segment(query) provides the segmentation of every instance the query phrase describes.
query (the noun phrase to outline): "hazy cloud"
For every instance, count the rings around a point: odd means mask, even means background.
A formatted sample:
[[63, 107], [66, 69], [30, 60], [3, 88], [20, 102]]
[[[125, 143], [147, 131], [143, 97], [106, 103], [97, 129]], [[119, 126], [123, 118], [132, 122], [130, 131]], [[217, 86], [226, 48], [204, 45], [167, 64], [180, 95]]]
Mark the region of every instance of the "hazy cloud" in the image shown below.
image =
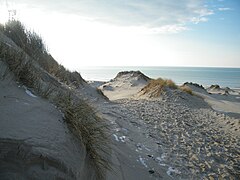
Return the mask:
[[232, 9], [230, 8], [225, 8], [227, 7], [223, 8], [218, 8], [219, 11], [228, 11]]
[[193, 17], [191, 21], [195, 24], [197, 24], [201, 22], [206, 22], [209, 20], [205, 17]]
[[163, 29], [170, 32], [177, 32], [189, 29], [184, 25], [190, 22], [196, 24], [202, 22], [206, 22], [207, 20], [206, 16], [214, 14], [214, 12], [206, 6], [202, 0], [142, 0], [73, 0], [40, 0], [18, 0], [17, 3], [23, 3], [30, 7], [40, 8], [44, 11], [55, 11], [65, 13], [69, 13], [79, 15], [96, 21], [120, 25], [125, 26], [143, 26], [149, 28], [158, 29], [160, 33]]

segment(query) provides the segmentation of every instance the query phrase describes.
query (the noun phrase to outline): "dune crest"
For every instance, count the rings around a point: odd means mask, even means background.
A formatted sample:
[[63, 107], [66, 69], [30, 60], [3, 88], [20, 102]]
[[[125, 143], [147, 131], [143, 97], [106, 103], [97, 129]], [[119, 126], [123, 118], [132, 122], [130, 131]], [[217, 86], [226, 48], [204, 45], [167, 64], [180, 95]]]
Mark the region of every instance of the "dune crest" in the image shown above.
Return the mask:
[[138, 71], [125, 71], [123, 72], [119, 72], [114, 79], [100, 86], [99, 89], [111, 100], [121, 99], [126, 98], [134, 98], [141, 89], [150, 81], [150, 78], [143, 74], [142, 72]]

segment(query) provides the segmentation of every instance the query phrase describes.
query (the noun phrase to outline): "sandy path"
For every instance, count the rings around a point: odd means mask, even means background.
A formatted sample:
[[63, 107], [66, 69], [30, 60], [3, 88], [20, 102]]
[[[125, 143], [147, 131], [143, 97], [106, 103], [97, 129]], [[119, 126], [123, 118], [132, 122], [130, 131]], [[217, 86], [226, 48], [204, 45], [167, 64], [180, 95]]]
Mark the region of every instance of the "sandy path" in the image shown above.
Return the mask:
[[240, 147], [239, 138], [240, 132], [239, 125], [240, 119], [231, 118], [223, 114], [215, 112], [210, 108], [195, 108], [181, 103], [158, 100], [129, 100], [128, 99], [115, 101], [115, 104], [109, 103], [102, 107], [102, 111], [106, 118], [110, 120], [113, 126], [113, 133], [112, 137], [114, 144], [113, 152], [115, 157], [114, 160], [116, 174], [110, 174], [108, 179], [138, 179], [189, 179], [212, 178], [233, 178], [238, 179], [240, 176], [239, 171], [240, 163]]

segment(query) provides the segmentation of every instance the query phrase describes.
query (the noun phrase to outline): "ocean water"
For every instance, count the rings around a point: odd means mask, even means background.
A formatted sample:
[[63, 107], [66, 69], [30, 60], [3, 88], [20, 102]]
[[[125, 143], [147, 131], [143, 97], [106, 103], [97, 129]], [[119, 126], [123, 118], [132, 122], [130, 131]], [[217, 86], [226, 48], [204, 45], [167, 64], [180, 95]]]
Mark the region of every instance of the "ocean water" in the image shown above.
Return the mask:
[[222, 87], [240, 88], [240, 68], [223, 68], [201, 67], [139, 67], [135, 66], [131, 67], [121, 67], [115, 66], [113, 67], [87, 67], [79, 69], [80, 73], [85, 80], [108, 81], [116, 76], [118, 72], [123, 71], [135, 70], [139, 70], [146, 75], [151, 78], [159, 78], [159, 77], [163, 78], [172, 79], [176, 84], [180, 85], [186, 82], [192, 82], [197, 83], [206, 87], [216, 83]]

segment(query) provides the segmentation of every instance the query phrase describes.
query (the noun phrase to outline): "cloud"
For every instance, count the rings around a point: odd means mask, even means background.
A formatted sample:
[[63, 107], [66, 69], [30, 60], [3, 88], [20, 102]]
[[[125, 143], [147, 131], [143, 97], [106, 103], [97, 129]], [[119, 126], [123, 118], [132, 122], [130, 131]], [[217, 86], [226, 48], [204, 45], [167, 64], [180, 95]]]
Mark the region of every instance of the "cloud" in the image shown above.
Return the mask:
[[197, 24], [201, 22], [205, 22], [209, 19], [205, 18], [215, 13], [207, 7], [203, 0], [170, 0], [172, 1], [164, 0], [125, 0], [123, 1], [117, 0], [50, 0], [52, 1], [46, 0], [19, 0], [16, 2], [25, 4], [29, 7], [36, 8], [40, 8], [44, 11], [58, 12], [78, 15], [84, 17], [89, 18], [96, 21], [124, 26], [143, 26], [156, 31], [162, 32], [166, 29], [166, 32], [180, 32], [188, 29], [185, 24], [192, 23]]
[[191, 19], [191, 23], [192, 22], [195, 24], [197, 24], [201, 22], [207, 22], [208, 20], [208, 18], [204, 17], [194, 17]]
[[150, 32], [152, 34], [170, 34], [168, 33], [172, 34], [179, 33], [183, 31], [189, 30], [189, 28], [184, 25], [180, 24], [173, 24], [171, 25], [166, 25], [158, 27], [150, 28], [151, 29], [147, 28], [142, 28], [143, 32]]
[[225, 8], [227, 7], [223, 8], [218, 8], [219, 11], [228, 11], [233, 9], [230, 8]]
[[201, 8], [203, 9], [196, 10], [195, 13], [199, 15], [199, 17], [209, 16], [210, 15], [214, 14], [213, 10], [205, 9], [207, 8]]

